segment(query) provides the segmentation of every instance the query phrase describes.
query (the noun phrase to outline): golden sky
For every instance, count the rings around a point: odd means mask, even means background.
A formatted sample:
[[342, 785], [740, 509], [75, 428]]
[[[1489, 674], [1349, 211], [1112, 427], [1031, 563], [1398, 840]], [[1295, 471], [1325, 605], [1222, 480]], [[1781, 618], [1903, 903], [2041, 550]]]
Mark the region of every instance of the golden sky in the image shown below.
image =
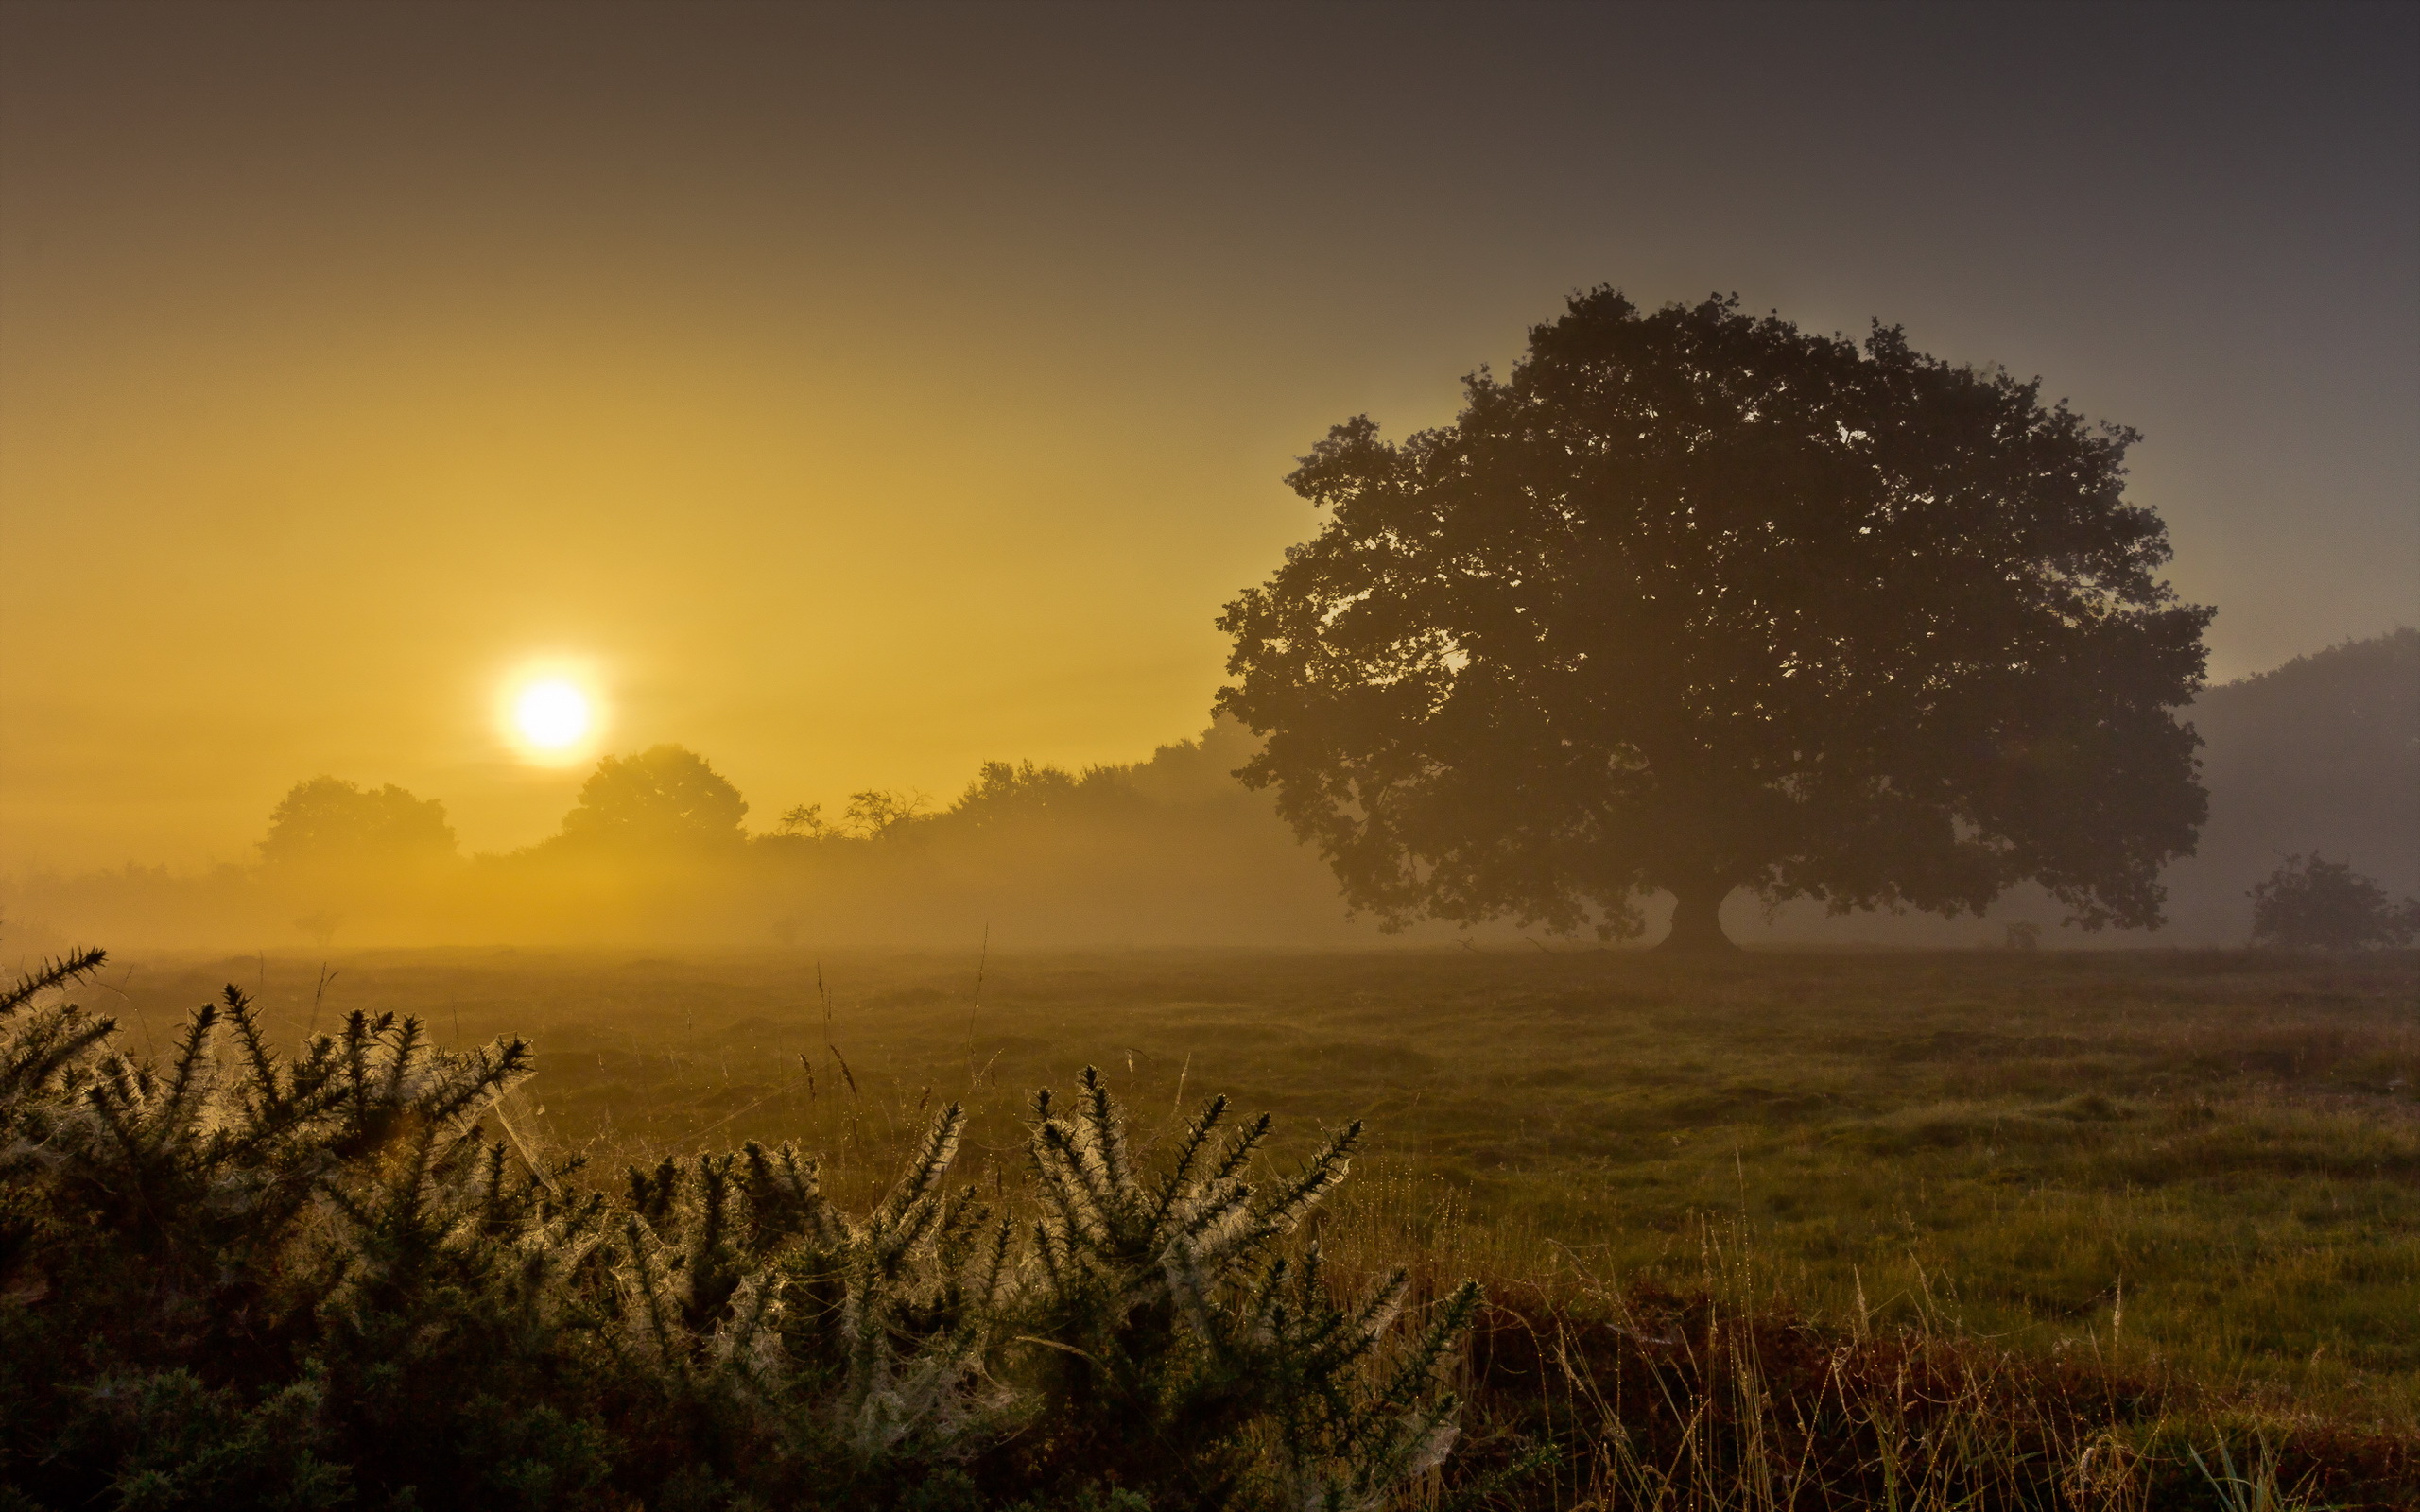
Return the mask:
[[2290, 27], [2246, 9], [2172, 37], [2146, 11], [2080, 51], [2028, 12], [1717, 10], [998, 8], [10, 6], [0, 21], [0, 527], [10, 584], [0, 630], [0, 868], [244, 859], [284, 789], [320, 771], [442, 798], [471, 849], [525, 845], [553, 829], [581, 774], [524, 763], [496, 728], [498, 690], [518, 669], [554, 658], [594, 669], [614, 750], [675, 740], [708, 754], [769, 823], [782, 808], [878, 784], [952, 796], [979, 760], [1130, 761], [1201, 727], [1224, 652], [1212, 617], [1317, 523], [1278, 480], [1330, 422], [1368, 410], [1395, 434], [1451, 417], [1461, 372], [1511, 360], [1569, 289], [1607, 281], [1650, 302], [1725, 289], [1824, 330], [1897, 319], [1927, 351], [2044, 375], [2083, 408], [2143, 427], [2135, 491], [2170, 519], [2181, 589], [2220, 606], [2213, 670], [2229, 677], [2416, 616], [2420, 380], [2411, 27], [2390, 11], [2340, 11]]

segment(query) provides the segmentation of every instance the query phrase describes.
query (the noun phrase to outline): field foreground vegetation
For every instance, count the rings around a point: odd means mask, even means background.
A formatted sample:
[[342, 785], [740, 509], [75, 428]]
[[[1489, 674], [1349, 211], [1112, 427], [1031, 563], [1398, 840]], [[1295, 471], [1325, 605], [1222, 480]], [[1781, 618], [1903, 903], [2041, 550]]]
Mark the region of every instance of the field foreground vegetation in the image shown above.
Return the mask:
[[2407, 1505], [2420, 1490], [2420, 977], [2410, 955], [2334, 962], [2213, 954], [1752, 955], [1718, 966], [1544, 946], [1530, 952], [872, 955], [362, 953], [325, 962], [257, 957], [141, 961], [81, 996], [122, 1019], [132, 1049], [164, 1053], [187, 1012], [230, 978], [254, 994], [271, 1036], [330, 1030], [351, 1009], [421, 1015], [442, 1043], [527, 1035], [537, 1072], [496, 1109], [517, 1155], [550, 1170], [578, 1156], [604, 1185], [671, 1157], [791, 1140], [822, 1158], [824, 1190], [862, 1212], [897, 1180], [940, 1106], [968, 1107], [959, 1174], [1009, 1209], [1029, 1204], [1026, 1097], [1098, 1064], [1145, 1151], [1165, 1154], [1205, 1092], [1277, 1114], [1280, 1165], [1307, 1157], [1351, 1118], [1371, 1125], [1350, 1180], [1304, 1226], [1340, 1277], [1362, 1280], [1405, 1263], [1424, 1305], [1471, 1275], [1488, 1291], [1464, 1368], [1461, 1448], [1420, 1497], [1534, 1459], [1530, 1474], [1490, 1494], [1504, 1504], [1717, 1506], [2181, 1505]]

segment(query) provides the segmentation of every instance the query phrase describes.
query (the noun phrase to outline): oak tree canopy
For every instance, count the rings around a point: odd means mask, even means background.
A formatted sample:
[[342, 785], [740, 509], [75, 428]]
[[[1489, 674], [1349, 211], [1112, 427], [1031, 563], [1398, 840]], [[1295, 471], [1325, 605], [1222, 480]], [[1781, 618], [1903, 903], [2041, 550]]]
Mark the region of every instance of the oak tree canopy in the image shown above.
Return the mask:
[[1953, 366], [1911, 350], [1899, 328], [1876, 326], [1863, 345], [1740, 312], [1736, 297], [1647, 311], [1600, 287], [1536, 329], [1510, 380], [1474, 374], [1456, 421], [1391, 444], [1365, 415], [1335, 427], [1287, 481], [1329, 518], [1268, 580], [1228, 605], [1219, 624], [1235, 641], [1219, 706], [1267, 737], [1243, 780], [1276, 791], [1282, 815], [1331, 862], [1350, 903], [1396, 927], [1421, 916], [1469, 922], [1506, 915], [1559, 932], [1636, 936], [1644, 894], [1674, 893], [1674, 948], [1727, 948], [1719, 907], [1737, 889], [1832, 906], [1980, 912], [2019, 880], [2038, 880], [2084, 927], [2157, 925], [2162, 865], [2191, 850], [2207, 801], [2195, 778], [2196, 734], [2174, 715], [2202, 684], [2209, 609], [2182, 602], [2157, 573], [2170, 556], [2163, 522], [2124, 495], [2130, 428], [2093, 422], [2002, 371]]

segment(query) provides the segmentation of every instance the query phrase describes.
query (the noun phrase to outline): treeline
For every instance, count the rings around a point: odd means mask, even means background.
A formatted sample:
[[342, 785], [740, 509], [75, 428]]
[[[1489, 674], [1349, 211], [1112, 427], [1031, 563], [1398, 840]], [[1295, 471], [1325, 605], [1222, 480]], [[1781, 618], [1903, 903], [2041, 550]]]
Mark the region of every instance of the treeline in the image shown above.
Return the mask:
[[[269, 816], [258, 862], [195, 877], [153, 869], [15, 879], [0, 902], [11, 952], [43, 952], [94, 937], [212, 948], [431, 943], [660, 943], [972, 946], [986, 934], [1004, 945], [1368, 945], [1388, 937], [1348, 915], [1317, 850], [1297, 843], [1269, 799], [1233, 778], [1256, 748], [1249, 731], [1224, 721], [1140, 763], [1071, 771], [1029, 763], [988, 763], [946, 803], [896, 790], [861, 790], [830, 811], [811, 804], [760, 816], [706, 757], [671, 745], [600, 761], [554, 836], [510, 854], [464, 855], [440, 799], [322, 776], [297, 784]], [[2062, 907], [2031, 887], [2009, 894], [1985, 919], [1861, 914], [1835, 918], [1804, 902], [1761, 918], [1754, 897], [1735, 896], [1724, 919], [1735, 937], [1751, 942], [1865, 942], [1925, 947], [2013, 943], [2238, 945], [2253, 932], [2252, 890], [2290, 855], [2346, 864], [2397, 899], [2420, 891], [2420, 631], [2407, 629], [2330, 648], [2204, 693], [2192, 708], [2211, 804], [2197, 853], [2166, 872], [2168, 929], [2086, 937], [2061, 928]], [[1480, 934], [1480, 945], [1527, 949], [1510, 927]], [[1451, 940], [1456, 930], [1429, 925], [1410, 939]]]
[[1222, 721], [1196, 739], [1161, 747], [1149, 761], [1072, 771], [1029, 762], [989, 762], [945, 804], [902, 790], [861, 790], [836, 810], [802, 804], [752, 832], [750, 802], [706, 756], [671, 744], [599, 761], [553, 836], [508, 854], [464, 854], [440, 799], [324, 776], [295, 784], [268, 817], [258, 862], [192, 878], [144, 869], [34, 881], [10, 901], [12, 949], [39, 949], [101, 934], [162, 944], [589, 943], [646, 940], [749, 945], [975, 943], [987, 929], [1002, 942], [1066, 944], [1260, 943], [1316, 945], [1376, 939], [1374, 928], [1351, 922], [1318, 855], [1295, 843], [1266, 799], [1232, 778], [1253, 748], [1249, 732]]

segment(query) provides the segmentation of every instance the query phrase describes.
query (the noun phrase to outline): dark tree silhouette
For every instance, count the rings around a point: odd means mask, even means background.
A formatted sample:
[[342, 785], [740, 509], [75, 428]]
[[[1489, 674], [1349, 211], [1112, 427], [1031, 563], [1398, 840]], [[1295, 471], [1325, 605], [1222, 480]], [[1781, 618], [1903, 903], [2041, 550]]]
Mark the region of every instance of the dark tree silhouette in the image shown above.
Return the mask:
[[1236, 641], [1218, 705], [1269, 738], [1240, 775], [1278, 790], [1280, 811], [1332, 864], [1349, 902], [1394, 926], [1420, 916], [1469, 921], [1508, 914], [1566, 933], [1591, 921], [1606, 938], [1638, 934], [1637, 896], [1657, 887], [1675, 894], [1674, 948], [1729, 948], [1717, 910], [1734, 889], [1857, 906], [1980, 911], [2015, 881], [2036, 878], [2087, 928], [2160, 922], [2160, 866], [2189, 850], [2207, 804], [2194, 779], [2195, 733], [2171, 714], [2201, 684], [2209, 610], [2182, 603], [2155, 574], [2170, 554], [2161, 520], [2122, 496], [2130, 429], [2092, 423], [2002, 372], [1949, 367], [1878, 324], [1862, 349], [1717, 300], [1645, 314], [1616, 291], [1597, 289], [1539, 328], [1509, 383], [1476, 374], [1457, 422], [1389, 445], [1367, 416], [1335, 427], [1288, 481], [1330, 522], [1219, 620]]
[[279, 866], [389, 866], [448, 860], [457, 854], [457, 839], [441, 800], [424, 799], [392, 783], [372, 790], [328, 775], [297, 783], [271, 813], [268, 833], [259, 848], [265, 860]]
[[1020, 763], [986, 761], [954, 805], [939, 817], [941, 823], [957, 830], [990, 830], [1076, 821], [1111, 822], [1135, 817], [1146, 801], [1132, 784], [1130, 768], [1097, 765], [1079, 773], [1050, 765], [1038, 765], [1028, 759]]
[[2355, 872], [2348, 863], [2328, 861], [2314, 853], [2290, 856], [2248, 893], [2254, 903], [2253, 944], [2289, 949], [2350, 950], [2411, 943], [2420, 932], [2420, 902], [2406, 897], [2398, 905], [2377, 881]]
[[596, 846], [628, 850], [710, 850], [736, 846], [747, 838], [740, 824], [749, 808], [734, 785], [714, 770], [704, 758], [678, 745], [659, 745], [632, 756], [604, 756], [583, 785], [562, 826], [562, 840], [577, 847]]
[[868, 839], [881, 839], [910, 832], [919, 821], [927, 816], [928, 801], [922, 792], [906, 793], [890, 790], [870, 789], [852, 794], [844, 811], [843, 826], [848, 833]]

